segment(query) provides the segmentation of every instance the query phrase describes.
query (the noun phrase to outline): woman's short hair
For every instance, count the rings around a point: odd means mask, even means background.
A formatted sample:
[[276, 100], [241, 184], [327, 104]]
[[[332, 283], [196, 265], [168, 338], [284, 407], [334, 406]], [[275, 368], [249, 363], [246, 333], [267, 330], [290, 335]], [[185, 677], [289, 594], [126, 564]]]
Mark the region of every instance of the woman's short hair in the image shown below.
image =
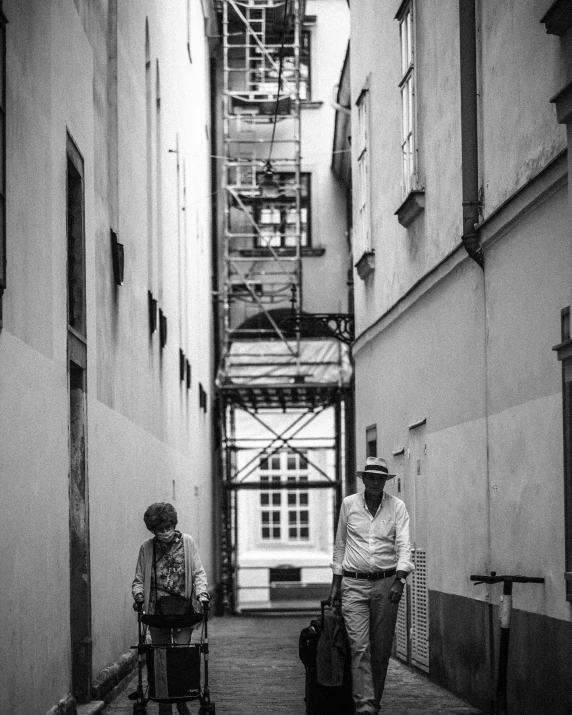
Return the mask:
[[149, 531], [154, 532], [159, 526], [166, 525], [175, 527], [177, 524], [177, 512], [171, 503], [158, 502], [151, 505], [147, 508], [144, 514], [144, 521], [146, 526]]

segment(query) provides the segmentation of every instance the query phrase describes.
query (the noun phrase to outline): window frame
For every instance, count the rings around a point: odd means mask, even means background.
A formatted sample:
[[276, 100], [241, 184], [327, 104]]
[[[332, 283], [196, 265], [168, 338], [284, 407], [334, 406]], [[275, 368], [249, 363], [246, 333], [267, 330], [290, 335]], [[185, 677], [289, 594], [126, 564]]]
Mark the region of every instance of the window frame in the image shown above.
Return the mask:
[[[267, 490], [262, 489], [259, 494], [260, 522], [260, 526], [259, 537], [264, 543], [279, 542], [283, 541], [282, 532], [282, 492], [275, 489]], [[261, 483], [276, 483], [282, 481], [279, 475], [261, 475], [260, 479]], [[266, 504], [262, 502], [268, 500]], [[267, 520], [264, 518], [268, 516]]]
[[369, 80], [360, 93], [356, 101], [357, 111], [357, 141], [356, 154], [357, 170], [356, 174], [357, 194], [357, 219], [356, 224], [360, 255], [371, 252], [372, 248], [371, 221], [371, 183], [370, 160], [370, 118], [371, 114]]
[[[309, 26], [304, 26], [301, 31], [300, 46], [300, 88], [304, 85], [306, 88], [306, 95], [303, 99], [300, 95], [300, 102], [312, 102], [312, 96], [312, 30]], [[306, 59], [307, 75], [306, 79], [302, 79], [302, 73], [301, 69], [304, 64], [304, 59]], [[298, 94], [302, 95], [301, 90]]]
[[[263, 210], [272, 210], [278, 208], [281, 212], [281, 222], [279, 232], [274, 235], [280, 237], [280, 244], [263, 242], [258, 231], [253, 240], [254, 248], [258, 249], [275, 248], [295, 248], [295, 245], [287, 244], [288, 236], [285, 230], [285, 219], [289, 207], [296, 210], [295, 197], [287, 200], [283, 197], [276, 198], [259, 198], [254, 202], [252, 211], [255, 223], [262, 232], [264, 225], [261, 220]], [[312, 248], [312, 172], [300, 172], [300, 208], [301, 212], [300, 233], [300, 249]], [[276, 171], [275, 176], [282, 189], [287, 186], [290, 180], [294, 186], [296, 179], [296, 172]], [[302, 221], [303, 211], [306, 210], [306, 222]], [[258, 174], [256, 182], [262, 181], [262, 174]]]
[[[280, 544], [284, 545], [307, 544], [311, 543], [311, 520], [310, 489], [302, 487], [298, 489], [260, 489], [258, 501], [259, 521], [258, 540], [263, 544]], [[301, 485], [309, 481], [309, 466], [305, 450], [296, 450], [286, 449], [267, 455], [262, 455], [259, 462], [260, 483], [284, 484], [295, 482]], [[291, 460], [295, 460], [295, 466], [291, 466]]]
[[[87, 301], [86, 278], [86, 240], [85, 217], [85, 178], [84, 159], [68, 131], [66, 135], [66, 225], [67, 247], [67, 329], [85, 341], [87, 336]], [[70, 258], [72, 254], [70, 250], [70, 243], [73, 239], [71, 235], [70, 217], [71, 213], [70, 208], [71, 204], [70, 187], [71, 176], [70, 167], [76, 172], [79, 181], [80, 193], [79, 209], [81, 213], [79, 244], [77, 251], [81, 264], [77, 267], [76, 278], [69, 273], [76, 268], [70, 265]], [[79, 311], [76, 317], [73, 305], [73, 284], [75, 279], [81, 299]]]
[[562, 362], [562, 398], [563, 432], [564, 521], [565, 531], [564, 535], [565, 551], [565, 571], [564, 575], [566, 600], [572, 603], [572, 346], [570, 318], [570, 305], [561, 311], [561, 343], [553, 348], [557, 352], [558, 360]]
[[406, 198], [411, 192], [418, 189], [419, 183], [418, 179], [417, 114], [416, 91], [416, 58], [415, 54], [416, 40], [415, 4], [413, 0], [407, 0], [400, 7], [396, 17], [399, 23], [400, 68], [401, 76], [398, 86], [400, 93], [400, 99], [401, 111], [400, 116], [401, 132], [400, 157], [401, 165], [402, 197]]
[[378, 444], [377, 437], [377, 424], [375, 423], [366, 427], [366, 457], [377, 457], [377, 448]]

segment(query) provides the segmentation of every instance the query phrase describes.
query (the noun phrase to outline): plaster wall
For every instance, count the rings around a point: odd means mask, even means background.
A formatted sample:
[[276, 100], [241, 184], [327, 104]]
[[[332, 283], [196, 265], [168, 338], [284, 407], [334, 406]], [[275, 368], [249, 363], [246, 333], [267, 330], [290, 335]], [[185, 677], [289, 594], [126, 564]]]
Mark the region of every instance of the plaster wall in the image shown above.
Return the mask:
[[[496, 641], [489, 605], [498, 603], [499, 587], [473, 586], [469, 574], [492, 571], [545, 577], [546, 584], [515, 587], [515, 609], [538, 625], [537, 637], [514, 644], [511, 657], [522, 673], [553, 651], [554, 634], [567, 643], [572, 613], [565, 592], [561, 366], [551, 348], [560, 341], [560, 310], [570, 304], [570, 218], [564, 173], [566, 140], [549, 99], [570, 81], [570, 37], [551, 37], [540, 22], [549, 2], [497, 3], [477, 2], [479, 101], [479, 155], [484, 204], [480, 236], [485, 253], [484, 274], [459, 246], [461, 226], [458, 5], [445, 2], [437, 13], [417, 1], [416, 71], [419, 180], [425, 191], [425, 211], [405, 230], [395, 218], [400, 135], [398, 24], [393, 18], [399, 4], [364, 2], [352, 11], [352, 93], [354, 102], [368, 82], [371, 104], [371, 147], [372, 233], [375, 251], [375, 272], [363, 282], [356, 277], [355, 296], [358, 338], [353, 349], [356, 373], [357, 462], [364, 462], [366, 427], [377, 423], [378, 454], [391, 457], [401, 479], [390, 482], [389, 490], [409, 500], [416, 425], [425, 419], [425, 470], [428, 574], [431, 676], [476, 703], [486, 703], [490, 686], [485, 666]], [[562, 688], [555, 694], [542, 681], [521, 679], [519, 703], [528, 697], [531, 712], [568, 702]], [[559, 679], [565, 681], [569, 671], [561, 663]], [[413, 523], [414, 540], [420, 522]]]
[[[365, 458], [365, 427], [377, 423], [378, 453], [388, 455], [408, 446], [408, 425], [427, 419], [427, 434], [430, 588], [459, 595], [476, 596], [467, 574], [488, 569], [518, 573], [538, 572], [549, 580], [545, 588], [519, 595], [521, 607], [558, 618], [569, 618], [569, 607], [563, 600], [562, 575], [564, 571], [563, 532], [561, 417], [561, 369], [550, 347], [559, 341], [560, 308], [567, 302], [568, 246], [566, 188], [561, 189], [490, 248], [486, 285], [487, 332], [485, 340], [483, 278], [477, 269], [465, 262], [356, 353], [357, 444], [358, 464]], [[441, 520], [443, 513], [450, 515], [445, 529]], [[462, 571], [451, 567], [463, 563]], [[488, 439], [489, 463], [485, 457]], [[552, 529], [543, 528], [549, 519]]]
[[[425, 190], [425, 210], [406, 228], [399, 224], [396, 213], [405, 198], [402, 176], [401, 141], [401, 95], [399, 85], [402, 78], [399, 31], [399, 23], [394, 17], [400, 3], [388, 2], [364, 2], [352, 17], [351, 93], [353, 106], [366, 88], [369, 99], [369, 155], [371, 243], [375, 254], [375, 271], [363, 281], [355, 272], [356, 335], [360, 334], [368, 325], [385, 312], [432, 267], [445, 257], [459, 243], [462, 221], [460, 175], [460, 163], [451, 159], [460, 154], [458, 12], [454, 0], [444, 0], [437, 13], [422, 3], [416, 3], [416, 36], [414, 74], [417, 117], [415, 128], [417, 135], [417, 188]], [[361, 256], [360, 239], [354, 231], [354, 255], [356, 262]], [[353, 147], [353, 176], [358, 177], [356, 143]], [[357, 111], [352, 116], [352, 136], [358, 136]], [[354, 214], [354, 227], [360, 224]], [[354, 213], [359, 208], [354, 200]]]
[[[511, 657], [521, 671], [542, 659], [552, 647], [555, 632], [566, 643], [572, 612], [565, 598], [561, 368], [551, 347], [560, 341], [560, 309], [569, 304], [569, 226], [566, 182], [560, 181], [538, 201], [530, 203], [512, 222], [497, 224], [497, 234], [487, 234], [485, 275], [466, 257], [432, 286], [424, 290], [369, 340], [363, 338], [354, 352], [356, 363], [357, 438], [358, 464], [365, 458], [365, 427], [377, 422], [378, 454], [388, 456], [403, 449], [405, 455], [392, 461], [402, 479], [400, 490], [395, 478], [387, 489], [405, 499], [410, 512], [420, 508], [409, 500], [408, 482], [415, 467], [407, 462], [413, 445], [411, 425], [425, 419], [427, 505], [423, 520], [413, 519], [412, 536], [416, 541], [418, 522], [426, 520], [430, 639], [430, 675], [475, 703], [486, 703], [488, 682], [481, 664], [475, 680], [474, 652], [483, 664], [499, 635], [475, 638], [475, 633], [488, 631], [489, 605], [498, 603], [499, 587], [474, 586], [469, 580], [470, 574], [492, 571], [545, 577], [546, 584], [515, 587], [514, 604], [523, 617], [540, 619], [545, 624], [533, 642], [520, 640], [511, 645]], [[524, 702], [541, 703], [548, 693], [543, 681], [524, 681], [511, 698]], [[553, 705], [561, 705], [568, 697], [561, 689], [551, 694]], [[455, 602], [455, 625], [445, 616]], [[568, 670], [561, 664], [561, 680]]]
[[325, 248], [325, 254], [321, 256], [303, 258], [303, 309], [308, 312], [348, 312], [347, 272], [350, 267], [350, 251], [346, 233], [347, 213], [345, 190], [332, 171], [331, 164], [335, 117], [335, 110], [332, 104], [344, 59], [349, 35], [349, 9], [346, 0], [307, 0], [306, 15], [317, 17], [311, 29], [312, 44], [311, 57], [312, 104], [306, 106], [302, 105], [301, 124], [301, 170], [312, 172], [312, 245], [316, 248]]
[[496, 572], [524, 573], [546, 577], [545, 586], [520, 588], [518, 594], [518, 608], [569, 621], [572, 612], [564, 597], [564, 527], [561, 366], [551, 348], [560, 341], [560, 310], [569, 304], [569, 214], [566, 185], [560, 189], [488, 250], [489, 268], [487, 273], [489, 432], [492, 558]]
[[[572, 48], [572, 37], [549, 35], [540, 20], [551, 4], [545, 0], [525, 0], [517, 3], [480, 2], [480, 88], [481, 156], [484, 197], [484, 216], [486, 217], [538, 172], [566, 146], [565, 127], [557, 124], [555, 110], [550, 101], [572, 78], [569, 59]], [[513, 150], [509, 153], [503, 150], [509, 144]]]
[[0, 686], [6, 711], [18, 715], [33, 712], [45, 712], [69, 691], [70, 652], [69, 615], [60, 622], [58, 614], [69, 614], [68, 448], [67, 389], [65, 368], [46, 357], [4, 329], [0, 343], [0, 393], [2, 405], [0, 428], [3, 437], [0, 452], [0, 473], [2, 477], [2, 497], [0, 508], [3, 538], [7, 546], [0, 557], [0, 565], [3, 575], [0, 591], [4, 605], [0, 617], [4, 637], [0, 646], [0, 657], [5, 666], [0, 677]]
[[[458, 4], [451, 0], [444, 0], [437, 13], [425, 3], [415, 2], [415, 77], [418, 184], [425, 192], [425, 209], [407, 229], [399, 225], [395, 212], [403, 200], [400, 146], [401, 139], [400, 62], [399, 23], [394, 19], [399, 3], [366, 1], [352, 11], [352, 46], [351, 69], [352, 103], [356, 102], [363, 87], [369, 87], [370, 109], [370, 161], [372, 246], [375, 252], [375, 272], [364, 281], [355, 275], [357, 336], [388, 309], [459, 244], [462, 228], [459, 44]], [[554, 158], [566, 147], [565, 127], [559, 126], [550, 100], [569, 80], [570, 38], [549, 36], [540, 21], [549, 4], [539, 0], [526, 0], [522, 4], [486, 2], [477, 3], [480, 179], [483, 193], [483, 220], [488, 217]], [[359, 237], [354, 236], [355, 260], [359, 259]], [[356, 137], [358, 113], [354, 112], [352, 133]], [[354, 147], [354, 177], [358, 172]], [[515, 149], [508, 153], [503, 150], [509, 145]]]
[[[356, 438], [357, 464], [363, 464], [366, 456], [366, 427], [377, 424], [377, 451], [396, 466], [391, 454], [404, 450], [405, 470], [404, 480], [411, 480], [413, 468], [410, 463], [411, 425], [426, 419], [426, 479], [428, 500], [426, 509], [428, 576], [429, 588], [459, 591], [466, 595], [472, 594], [467, 574], [487, 557], [486, 467], [485, 450], [485, 399], [482, 384], [485, 369], [483, 337], [484, 333], [482, 277], [476, 267], [464, 263], [451, 273], [447, 280], [439, 283], [375, 338], [365, 344], [354, 354], [356, 369]], [[388, 483], [388, 491], [403, 499], [395, 479]], [[406, 496], [405, 502], [411, 512], [415, 509]], [[412, 540], [418, 538], [413, 525]]]
[[[178, 507], [179, 527], [196, 537], [209, 578], [213, 572], [210, 409], [211, 361], [208, 53], [202, 4], [193, 2], [190, 35], [192, 63], [188, 55], [187, 14], [185, 3], [46, 2], [9, 0], [2, 6], [7, 17], [7, 104], [9, 112], [7, 139], [7, 222], [8, 287], [3, 297], [3, 327], [0, 333], [0, 470], [4, 492], [0, 510], [4, 539], [11, 545], [1, 556], [3, 613], [0, 688], [6, 713], [44, 713], [70, 693], [68, 431], [66, 179], [66, 129], [76, 143], [84, 161], [87, 312], [87, 463], [90, 511], [93, 677], [128, 650], [136, 634], [130, 590], [139, 544], [148, 536], [141, 515], [152, 501], [171, 501]], [[151, 189], [146, 185], [145, 24], [148, 17], [151, 64]], [[168, 319], [168, 343], [161, 352], [158, 333], [149, 337], [147, 291], [152, 289]], [[122, 287], [113, 284], [109, 228], [125, 246], [125, 278]], [[193, 365], [191, 390], [179, 380], [179, 348]], [[208, 413], [199, 409], [199, 380], [209, 395]], [[160, 78], [160, 126], [157, 121], [157, 66]]]
[[[8, 635], [0, 645], [3, 667], [0, 688], [7, 713], [43, 712], [70, 691], [68, 444], [68, 402], [66, 349], [66, 128], [83, 149], [86, 193], [93, 192], [93, 122], [91, 77], [93, 72], [90, 48], [73, 3], [46, 4], [29, 1], [3, 4], [10, 23], [7, 44], [7, 103], [15, 120], [7, 126], [7, 227], [8, 287], [4, 295], [4, 325], [0, 336], [2, 416], [0, 420], [3, 496], [1, 508], [4, 539], [16, 547], [5, 550], [1, 560], [3, 613], [1, 626]], [[94, 213], [86, 203], [85, 220], [87, 261], [93, 263]], [[88, 291], [88, 302], [93, 303], [93, 291]]]

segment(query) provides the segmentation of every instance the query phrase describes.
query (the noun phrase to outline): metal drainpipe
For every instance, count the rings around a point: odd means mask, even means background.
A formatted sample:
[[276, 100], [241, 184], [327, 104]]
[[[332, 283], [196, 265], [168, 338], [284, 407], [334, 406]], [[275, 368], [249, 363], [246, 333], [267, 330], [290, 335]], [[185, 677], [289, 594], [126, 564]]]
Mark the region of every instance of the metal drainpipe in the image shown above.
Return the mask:
[[484, 254], [479, 242], [477, 227], [479, 220], [478, 171], [477, 106], [476, 36], [475, 0], [459, 0], [459, 14], [461, 109], [462, 169], [463, 241], [467, 254], [484, 270]]

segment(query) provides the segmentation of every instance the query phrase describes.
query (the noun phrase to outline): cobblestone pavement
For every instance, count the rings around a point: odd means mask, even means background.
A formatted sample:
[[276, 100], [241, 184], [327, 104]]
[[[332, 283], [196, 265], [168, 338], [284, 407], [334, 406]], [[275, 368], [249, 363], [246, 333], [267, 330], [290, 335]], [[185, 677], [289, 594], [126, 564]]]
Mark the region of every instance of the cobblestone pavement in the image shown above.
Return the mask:
[[[304, 668], [298, 657], [298, 639], [300, 631], [310, 620], [308, 616], [280, 616], [270, 616], [213, 618], [209, 623], [210, 658], [209, 665], [209, 676], [212, 698], [215, 702], [217, 715], [304, 715]], [[470, 706], [432, 683], [424, 676], [408, 668], [398, 661], [391, 660], [382, 705], [382, 715], [482, 715], [481, 711]], [[134, 674], [123, 690], [102, 712], [106, 715], [132, 715], [132, 705], [126, 694], [135, 689], [136, 679]], [[148, 715], [156, 715], [158, 706], [154, 703], [148, 703]], [[192, 714], [198, 713], [198, 703], [189, 703]]]

